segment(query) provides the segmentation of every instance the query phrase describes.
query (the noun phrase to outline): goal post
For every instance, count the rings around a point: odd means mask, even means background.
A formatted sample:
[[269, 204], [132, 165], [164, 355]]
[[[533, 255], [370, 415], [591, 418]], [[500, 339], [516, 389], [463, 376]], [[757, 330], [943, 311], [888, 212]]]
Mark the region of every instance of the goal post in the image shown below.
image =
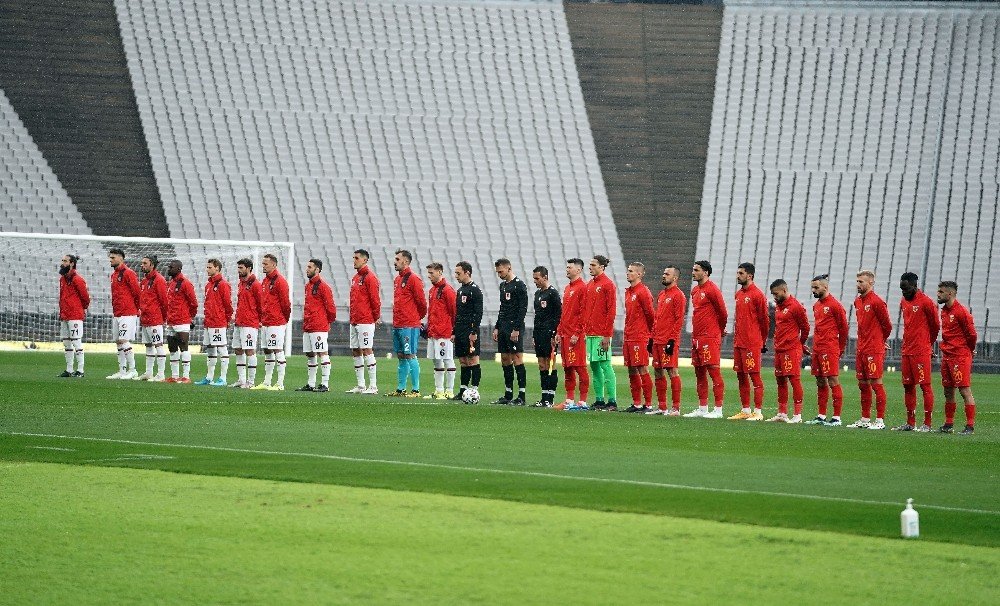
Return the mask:
[[[125, 251], [126, 264], [142, 277], [139, 266], [143, 256], [154, 255], [158, 260], [157, 270], [165, 277], [168, 261], [175, 259], [182, 261], [184, 274], [193, 282], [200, 305], [208, 277], [205, 269], [208, 258], [219, 258], [223, 274], [232, 285], [234, 308], [236, 304], [238, 276], [236, 266], [238, 259], [249, 258], [254, 262], [254, 272], [262, 278], [261, 263], [265, 254], [274, 254], [288, 283], [293, 310], [296, 304], [294, 244], [287, 242], [274, 242], [106, 236], [7, 232], [0, 232], [0, 344], [21, 348], [32, 349], [42, 344], [59, 342], [59, 264], [64, 255], [71, 254], [79, 257], [77, 270], [87, 282], [91, 298], [84, 325], [84, 342], [114, 343], [110, 289], [108, 251], [114, 247]], [[201, 309], [199, 305], [199, 316], [192, 324], [191, 344], [200, 344], [202, 336]], [[287, 325], [285, 348], [287, 356], [291, 354], [292, 319]]]

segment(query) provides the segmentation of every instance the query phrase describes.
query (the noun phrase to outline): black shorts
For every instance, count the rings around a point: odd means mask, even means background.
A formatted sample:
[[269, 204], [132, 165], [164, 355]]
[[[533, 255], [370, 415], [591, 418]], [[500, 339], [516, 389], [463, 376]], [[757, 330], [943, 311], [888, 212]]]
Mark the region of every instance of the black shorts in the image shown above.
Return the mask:
[[480, 355], [479, 349], [477, 346], [473, 352], [471, 349], [469, 335], [456, 335], [454, 343], [454, 358], [464, 358], [466, 357]]
[[553, 348], [554, 338], [552, 335], [551, 331], [544, 331], [542, 332], [536, 332], [534, 336], [534, 351], [536, 356], [548, 358], [553, 356]]
[[516, 354], [524, 352], [523, 341], [523, 331], [519, 332], [518, 339], [514, 340], [510, 338], [511, 333], [502, 330], [498, 330], [498, 353]]

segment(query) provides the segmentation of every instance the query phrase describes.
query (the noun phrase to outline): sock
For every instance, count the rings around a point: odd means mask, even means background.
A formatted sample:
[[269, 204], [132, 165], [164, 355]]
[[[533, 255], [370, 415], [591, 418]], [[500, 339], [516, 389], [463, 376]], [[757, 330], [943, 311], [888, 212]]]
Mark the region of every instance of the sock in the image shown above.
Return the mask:
[[789, 377], [792, 387], [792, 394], [794, 415], [801, 415], [804, 398], [804, 391], [800, 376], [793, 376]]
[[183, 378], [190, 378], [191, 355], [190, 351], [186, 350], [181, 352], [181, 372]]
[[365, 387], [365, 360], [364, 356], [354, 356], [353, 358], [357, 384], [356, 385], [360, 387]]
[[368, 378], [368, 388], [375, 388], [377, 385], [377, 377], [376, 358], [373, 352], [364, 356], [364, 362], [367, 370]]
[[787, 377], [781, 376], [776, 377], [777, 387], [778, 414], [787, 414], [788, 410], [788, 399], [789, 393]]
[[469, 366], [462, 366], [460, 372], [460, 389], [459, 393], [463, 393], [468, 387], [470, 383], [472, 372], [472, 368]]
[[397, 391], [404, 391], [406, 386], [407, 378], [409, 374], [409, 364], [406, 358], [397, 358]]
[[965, 404], [964, 407], [966, 418], [966, 424], [969, 426], [974, 426], [975, 422], [975, 403], [971, 404]]
[[171, 376], [175, 378], [180, 377], [180, 351], [175, 351], [170, 353]]
[[707, 367], [703, 366], [695, 366], [696, 380], [696, 390], [699, 402], [699, 406], [707, 408], [709, 388], [708, 386]]
[[934, 396], [932, 386], [929, 384], [921, 384], [921, 389], [923, 397], [924, 411], [924, 424], [928, 426], [932, 425], [932, 415], [934, 407]]
[[554, 369], [549, 373], [548, 403], [553, 403], [556, 395], [556, 391], [558, 386], [558, 370]]
[[445, 392], [453, 392], [454, 388], [456, 371], [454, 360], [445, 360], [446, 367], [445, 372]]
[[317, 371], [317, 363], [315, 357], [308, 357], [307, 360], [307, 384], [312, 387], [315, 387], [315, 382]]
[[667, 404], [667, 390], [668, 382], [666, 376], [657, 376], [655, 379], [655, 384], [658, 406], [659, 410], [666, 411], [668, 407]]
[[508, 399], [513, 399], [514, 366], [512, 365], [503, 365], [502, 367], [505, 390], [504, 397]]
[[651, 376], [647, 373], [641, 375], [644, 403], [645, 406], [650, 407], [652, 403], [653, 381]]
[[590, 367], [593, 377], [595, 397], [598, 402], [603, 402], [605, 394], [605, 383], [603, 373], [603, 368], [600, 362], [595, 361], [590, 363]]
[[600, 362], [603, 370], [603, 375], [605, 386], [605, 395], [607, 399], [606, 401], [610, 403], [617, 401], [617, 378], [610, 360], [605, 360]]
[[712, 378], [714, 399], [716, 408], [722, 408], [724, 400], [725, 387], [720, 368], [717, 366], [713, 366], [708, 369], [709, 374]]
[[434, 392], [443, 392], [444, 388], [445, 372], [443, 360], [434, 360]]
[[127, 368], [127, 364], [126, 357], [123, 346], [124, 345], [118, 344], [117, 349], [118, 368], [120, 373], [125, 373]]
[[330, 357], [328, 353], [324, 353], [320, 356], [321, 374], [321, 385], [328, 387], [331, 369]]
[[957, 407], [957, 403], [954, 401], [945, 401], [945, 424], [952, 425], [954, 421], [954, 417]]
[[217, 348], [215, 347], [206, 347], [207, 357], [207, 372], [206, 377], [210, 380], [214, 380], [215, 374], [215, 369], [218, 361]]
[[679, 375], [670, 377], [672, 396], [672, 408], [675, 410], [679, 410], [681, 405], [682, 383], [681, 377]]
[[884, 419], [886, 410], [887, 400], [885, 389], [883, 384], [877, 383], [871, 386], [874, 393], [874, 397], [876, 405], [876, 419]]
[[518, 396], [522, 401], [526, 401], [526, 370], [523, 364], [514, 365], [514, 370], [517, 378], [518, 386]]
[[84, 350], [82, 345], [82, 341], [76, 340], [74, 343], [74, 359], [77, 371], [83, 374], [84, 370]]
[[830, 388], [824, 385], [825, 386], [818, 386], [817, 390], [818, 404], [818, 412], [819, 416], [825, 417], [827, 413], [828, 400]]
[[742, 410], [745, 413], [749, 413], [750, 409], [751, 387], [749, 374], [740, 372], [742, 373], [737, 373], [738, 389]]
[[840, 384], [832, 386], [831, 390], [832, 394], [834, 414], [834, 418], [840, 418], [843, 404], [843, 390]]
[[907, 420], [907, 424], [911, 425], [915, 425], [916, 417], [915, 418], [916, 402], [916, 389], [914, 385], [904, 385], [904, 402], [906, 410]]
[[641, 376], [636, 374], [629, 374], [630, 391], [632, 396], [632, 401], [634, 406], [638, 406], [641, 404], [642, 392], [642, 383]]
[[420, 388], [420, 370], [419, 361], [415, 356], [410, 358], [409, 359], [409, 374], [412, 390], [415, 392], [419, 392]]
[[541, 388], [541, 401], [547, 401], [549, 381], [549, 372], [547, 367], [539, 367], [540, 382]]
[[145, 350], [145, 375], [152, 376], [154, 372], [155, 367], [156, 357], [154, 351], [154, 347], [151, 345], [146, 345]]
[[128, 372], [132, 372], [136, 370], [135, 355], [131, 342], [127, 341], [124, 345], [125, 348], [124, 351], [126, 358], [126, 364]]
[[73, 341], [67, 339], [63, 339], [63, 355], [66, 359], [66, 372], [73, 372]]
[[216, 347], [220, 364], [220, 369], [219, 378], [227, 381], [228, 374], [228, 370], [230, 362], [230, 358], [227, 346]]
[[265, 363], [263, 384], [267, 385], [271, 384], [272, 377], [275, 366], [275, 354], [267, 352], [265, 352], [264, 357]]
[[866, 382], [859, 382], [861, 405], [861, 417], [864, 419], [870, 419], [873, 390], [873, 385], [869, 384]]
[[155, 347], [156, 355], [156, 360], [158, 364], [159, 370], [155, 376], [164, 377], [166, 372], [166, 351], [163, 345], [159, 345]]
[[480, 383], [481, 377], [481, 364], [477, 364], [471, 367], [470, 386], [478, 389]]
[[576, 367], [579, 380], [578, 382], [580, 395], [580, 401], [586, 402], [589, 396], [590, 384], [591, 384], [589, 372], [586, 366]]
[[565, 375], [564, 386], [567, 400], [575, 400], [575, 394], [577, 381], [576, 376], [576, 369], [573, 367], [567, 367], [564, 371]]
[[762, 408], [764, 397], [764, 385], [760, 373], [751, 373], [750, 377], [753, 386], [754, 404], [755, 409], [759, 412]]
[[254, 385], [256, 380], [257, 364], [257, 356], [255, 352], [246, 357], [246, 383], [250, 385]]
[[286, 363], [286, 356], [284, 351], [280, 350], [275, 355], [277, 371], [277, 380], [276, 385], [283, 386], [287, 368]]
[[242, 384], [246, 383], [246, 355], [242, 353], [236, 354], [237, 376], [237, 381]]

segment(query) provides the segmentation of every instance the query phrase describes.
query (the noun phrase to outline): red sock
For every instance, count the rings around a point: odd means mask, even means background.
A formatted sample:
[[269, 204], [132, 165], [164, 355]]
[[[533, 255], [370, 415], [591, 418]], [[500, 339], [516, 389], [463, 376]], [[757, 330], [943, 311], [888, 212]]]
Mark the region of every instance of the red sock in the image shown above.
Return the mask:
[[818, 415], [826, 417], [829, 394], [829, 386], [818, 386]]
[[975, 404], [967, 404], [964, 406], [966, 418], [966, 424], [970, 426], [974, 426], [975, 422]]
[[647, 407], [652, 405], [652, 401], [653, 383], [652, 378], [647, 372], [646, 374], [640, 375], [641, 379], [644, 403]]
[[587, 401], [589, 395], [590, 383], [590, 379], [589, 372], [586, 366], [577, 367], [577, 372], [579, 376], [579, 383], [580, 401]]
[[708, 402], [708, 385], [707, 368], [703, 366], [695, 366], [696, 380], [696, 389], [700, 407], [701, 406], [707, 406]]
[[906, 410], [907, 420], [907, 424], [911, 425], [915, 425], [916, 415], [915, 417], [916, 403], [916, 390], [914, 385], [904, 385], [904, 402]]
[[665, 375], [661, 377], [656, 377], [655, 382], [658, 404], [659, 409], [664, 411], [667, 410], [667, 379]]
[[679, 410], [681, 402], [682, 384], [681, 378], [678, 374], [677, 376], [671, 376], [672, 404], [673, 410]]
[[954, 421], [954, 416], [958, 405], [954, 401], [950, 402], [946, 401], [945, 404], [945, 424], [953, 425]]
[[722, 407], [723, 405], [725, 392], [725, 387], [720, 368], [716, 366], [709, 368], [709, 373], [712, 379], [714, 399], [716, 407]]
[[749, 375], [746, 373], [737, 373], [738, 389], [741, 405], [744, 408], [750, 408], [751, 387]]
[[921, 384], [921, 389], [923, 397], [924, 411], [924, 424], [929, 427], [932, 423], [932, 416], [934, 405], [934, 396], [932, 386], [929, 384]]
[[576, 379], [575, 367], [568, 367], [564, 369], [564, 383], [566, 394], [566, 399], [575, 401]]
[[870, 419], [872, 399], [872, 386], [866, 382], [860, 382], [859, 384], [861, 404], [861, 414], [862, 418]]
[[640, 405], [642, 396], [642, 387], [640, 375], [632, 374], [629, 377], [630, 390], [632, 395], [633, 405], [637, 406]]
[[887, 398], [884, 385], [880, 383], [877, 383], [871, 386], [874, 392], [876, 407], [876, 418], [880, 419], [884, 419], [886, 410]]
[[838, 384], [839, 385], [832, 386], [832, 394], [834, 413], [834, 417], [840, 418], [843, 404], [843, 393], [842, 386]]
[[792, 385], [792, 395], [794, 406], [794, 415], [800, 415], [802, 411], [802, 406], [804, 398], [804, 390], [802, 385], [800, 376], [791, 376], [789, 378]]
[[754, 403], [756, 411], [761, 411], [764, 397], [764, 387], [760, 373], [751, 373], [751, 380], [753, 385], [754, 399]]
[[777, 384], [778, 412], [780, 413], [787, 414], [788, 410], [788, 397], [789, 393], [788, 386], [787, 377], [780, 376], [776, 378]]

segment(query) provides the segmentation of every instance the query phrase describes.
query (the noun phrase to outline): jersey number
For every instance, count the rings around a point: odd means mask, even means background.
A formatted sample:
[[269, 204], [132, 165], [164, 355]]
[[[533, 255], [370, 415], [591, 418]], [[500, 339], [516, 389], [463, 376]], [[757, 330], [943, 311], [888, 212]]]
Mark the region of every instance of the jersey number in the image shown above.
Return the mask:
[[218, 332], [214, 332], [211, 337], [211, 341], [214, 343], [219, 343], [223, 342], [222, 334]]

